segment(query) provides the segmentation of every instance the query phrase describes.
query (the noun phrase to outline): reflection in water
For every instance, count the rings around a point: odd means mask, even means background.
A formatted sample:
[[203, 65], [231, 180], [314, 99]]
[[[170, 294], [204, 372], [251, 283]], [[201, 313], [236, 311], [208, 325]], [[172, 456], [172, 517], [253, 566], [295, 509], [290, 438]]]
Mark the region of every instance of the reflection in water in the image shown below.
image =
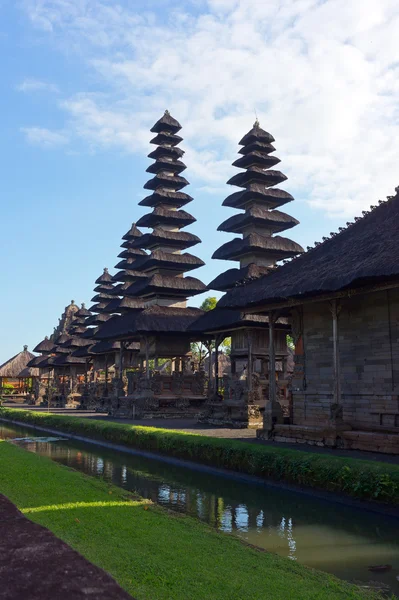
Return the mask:
[[[234, 481], [149, 459], [108, 450], [98, 446], [66, 440], [51, 441], [42, 437], [40, 441], [14, 441], [34, 453], [48, 456], [58, 462], [91, 475], [100, 476], [122, 487], [173, 510], [185, 513], [207, 522], [217, 529], [238, 535], [250, 543], [316, 568], [333, 573], [344, 579], [366, 582], [372, 580], [389, 585], [392, 591], [399, 595], [399, 583], [396, 578], [399, 574], [399, 520], [320, 500], [292, 492]], [[0, 423], [0, 438], [32, 437], [29, 430], [7, 427]], [[368, 566], [373, 564], [392, 564], [392, 571], [385, 573], [368, 573]]]

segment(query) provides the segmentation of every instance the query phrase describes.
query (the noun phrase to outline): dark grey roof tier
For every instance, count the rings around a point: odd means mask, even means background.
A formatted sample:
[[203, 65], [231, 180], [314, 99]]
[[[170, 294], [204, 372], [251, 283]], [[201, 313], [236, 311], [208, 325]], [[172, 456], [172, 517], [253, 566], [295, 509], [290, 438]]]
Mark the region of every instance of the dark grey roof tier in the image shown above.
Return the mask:
[[34, 357], [28, 362], [26, 366], [29, 368], [45, 368], [46, 365], [49, 357], [48, 353], [43, 355]]
[[143, 236], [138, 243], [144, 248], [149, 249], [155, 248], [158, 246], [170, 246], [170, 247], [182, 250], [195, 245], [201, 241], [196, 235], [187, 232], [175, 231], [170, 231], [159, 227], [152, 232], [144, 235]]
[[68, 340], [70, 336], [68, 334], [64, 333], [61, 334], [61, 335], [57, 337], [55, 341], [55, 345], [62, 344]]
[[246, 210], [245, 213], [234, 215], [225, 221], [218, 227], [218, 231], [223, 231], [227, 232], [240, 233], [244, 231], [249, 225], [266, 228], [272, 232], [280, 232], [293, 227], [299, 223], [298, 220], [285, 213], [275, 210], [270, 211], [266, 208], [259, 206], [255, 206]]
[[[225, 331], [227, 335], [232, 331], [238, 328], [250, 327], [263, 328], [269, 328], [269, 323], [267, 315], [256, 315], [246, 314], [239, 310], [235, 309], [222, 309], [217, 306], [213, 310], [205, 312], [199, 319], [193, 322], [188, 331], [202, 333], [214, 333], [220, 331]], [[276, 324], [276, 328], [286, 330], [291, 329], [286, 319], [279, 319]]]
[[78, 348], [72, 351], [71, 354], [72, 357], [88, 359], [92, 357], [90, 350], [94, 342], [92, 340], [91, 345], [84, 347]]
[[254, 142], [260, 142], [269, 144], [275, 141], [274, 137], [269, 133], [262, 129], [259, 125], [258, 121], [256, 121], [252, 129], [239, 141], [239, 145], [245, 146]]
[[255, 141], [239, 149], [238, 154], [245, 155], [252, 152], [260, 152], [263, 154], [269, 154], [275, 151], [277, 149], [271, 144], [258, 141]]
[[106, 307], [105, 312], [112, 314], [118, 313], [122, 313], [128, 311], [132, 309], [144, 308], [144, 302], [137, 298], [127, 297], [121, 298], [116, 298], [110, 302], [108, 306]]
[[66, 367], [76, 365], [85, 365], [85, 360], [84, 358], [80, 358], [73, 356], [70, 354], [62, 356], [57, 357], [56, 356], [51, 364], [55, 367]]
[[219, 301], [221, 307], [240, 307], [283, 303], [290, 299], [302, 299], [376, 283], [397, 281], [399, 277], [398, 244], [399, 234], [399, 187], [397, 193], [346, 228], [312, 249], [260, 279], [239, 290], [232, 290]]
[[82, 303], [81, 308], [74, 314], [75, 318], [78, 318], [90, 316], [90, 311], [87, 310], [84, 303]]
[[117, 255], [120, 258], [130, 258], [134, 259], [138, 256], [141, 256], [146, 254], [147, 253], [143, 250], [139, 248], [133, 248], [129, 246]]
[[170, 205], [179, 208], [187, 204], [194, 199], [188, 194], [184, 192], [176, 191], [165, 190], [161, 188], [157, 190], [152, 194], [148, 196], [138, 203], [142, 206], [155, 207], [161, 205], [159, 204]]
[[46, 354], [51, 352], [54, 345], [54, 344], [47, 336], [38, 344], [37, 344], [33, 350], [33, 352], [42, 353], [42, 354]]
[[112, 277], [109, 273], [107, 268], [104, 268], [102, 275], [98, 278], [95, 281], [96, 284], [99, 284], [112, 282]]
[[251, 167], [245, 171], [235, 175], [226, 182], [228, 184], [246, 188], [252, 183], [257, 183], [266, 186], [271, 186], [276, 185], [286, 180], [287, 178], [284, 174], [279, 171], [269, 170], [264, 171], [262, 168], [256, 167]]
[[138, 335], [151, 334], [168, 334], [172, 335], [188, 333], [188, 329], [192, 323], [200, 317], [203, 313], [201, 309], [190, 307], [184, 308], [170, 307], [166, 307], [154, 305], [146, 309], [137, 312], [133, 311], [125, 315], [118, 317], [114, 317], [104, 325], [96, 335], [97, 339], [126, 339], [133, 338]]
[[36, 368], [41, 368], [39, 369], [47, 368], [51, 369], [53, 365], [53, 361], [54, 361], [56, 357], [51, 355], [44, 355], [46, 356], [36, 357], [38, 359], [42, 359], [39, 364], [35, 364]]
[[266, 189], [264, 185], [255, 184], [251, 184], [246, 190], [236, 192], [230, 195], [223, 201], [222, 205], [233, 208], [242, 209], [246, 207], [249, 203], [256, 202], [256, 204], [262, 204], [272, 209], [279, 207], [294, 200], [293, 196], [287, 192], [284, 191], [277, 188], [268, 188]]
[[257, 166], [262, 167], [266, 169], [270, 168], [281, 162], [279, 158], [275, 156], [271, 156], [262, 152], [257, 151], [253, 151], [246, 154], [242, 156], [232, 163], [235, 167], [247, 169], [252, 166]]
[[178, 132], [182, 128], [179, 122], [171, 116], [168, 110], [165, 110], [164, 114], [155, 124], [155, 125], [149, 130], [154, 133], [158, 133], [166, 131], [174, 133]]
[[[132, 239], [125, 241], [121, 244], [121, 248], [125, 249], [125, 251], [129, 251], [132, 250], [132, 245], [136, 243], [138, 238], [132, 238]], [[131, 252], [129, 253], [132, 254], [145, 254], [145, 252], [139, 248], [138, 247], [134, 249], [137, 251], [135, 253]]]
[[[91, 325], [81, 337], [85, 339], [91, 339], [91, 336], [95, 333], [97, 328]], [[92, 319], [90, 318], [95, 317], [98, 315], [93, 315], [87, 319]]]
[[[119, 271], [114, 275], [116, 281], [121, 282], [131, 282], [147, 277], [147, 274], [140, 271], [126, 268]], [[120, 288], [114, 290], [114, 295], [120, 295]], [[118, 264], [122, 265], [123, 261]], [[130, 267], [132, 265], [127, 265]]]
[[198, 279], [191, 277], [177, 277], [157, 274], [140, 281], [134, 283], [124, 291], [127, 296], [140, 297], [148, 295], [167, 296], [182, 298], [202, 293], [206, 290], [206, 286]]
[[92, 355], [112, 354], [120, 351], [120, 342], [112, 342], [103, 341], [97, 342], [91, 346], [90, 351]]
[[146, 169], [146, 172], [156, 174], [162, 171], [172, 171], [175, 173], [180, 173], [187, 168], [185, 164], [181, 161], [177, 159], [168, 160], [167, 157], [163, 158], [161, 157], [155, 162]]
[[80, 335], [86, 332], [86, 327], [83, 325], [76, 325], [78, 326], [71, 327], [69, 330], [70, 334], [73, 336]]
[[148, 153], [148, 158], [156, 160], [163, 157], [169, 157], [173, 159], [177, 159], [182, 157], [184, 155], [184, 151], [180, 148], [176, 146], [172, 147], [163, 145], [159, 145], [158, 147], [149, 154]]
[[241, 268], [233, 268], [226, 271], [218, 276], [208, 284], [207, 288], [224, 292], [232, 288], [247, 284], [270, 272], [272, 268], [268, 267], [259, 266], [253, 263]]
[[238, 260], [246, 255], [254, 253], [272, 257], [275, 260], [280, 260], [291, 257], [299, 253], [305, 252], [299, 244], [281, 236], [268, 237], [260, 235], [256, 233], [251, 233], [243, 239], [236, 238], [222, 245], [219, 249], [214, 252], [212, 258], [226, 260]]
[[184, 272], [192, 270], [202, 266], [205, 264], [202, 260], [189, 253], [185, 253], [181, 254], [164, 252], [159, 250], [155, 250], [151, 254], [136, 260], [134, 264], [135, 268], [141, 271], [145, 271], [157, 268], [162, 268], [169, 269], [180, 272]]
[[103, 320], [107, 320], [106, 319], [102, 319], [102, 317], [107, 317], [108, 319], [108, 315], [103, 315], [103, 309], [106, 307], [107, 303], [103, 303], [99, 304], [96, 304], [91, 307], [93, 313], [97, 313], [99, 314], [93, 315], [87, 319], [86, 324], [88, 326], [92, 325], [96, 325]]
[[166, 145], [175, 146], [179, 144], [183, 139], [178, 135], [164, 131], [159, 133], [153, 138], [150, 141], [151, 144], [160, 145]]
[[131, 227], [127, 233], [123, 236], [122, 237], [123, 240], [127, 240], [135, 239], [141, 236], [142, 232], [137, 228], [136, 223], [133, 222]]
[[151, 179], [144, 185], [144, 189], [152, 190], [156, 190], [160, 187], [169, 188], [178, 191], [190, 184], [189, 183], [186, 178], [179, 175], [168, 175], [163, 172], [161, 172]]
[[106, 284], [102, 284], [95, 287], [94, 290], [96, 292], [107, 295], [108, 294], [112, 293], [113, 288], [113, 284], [112, 277], [111, 278], [111, 282]]
[[[101, 304], [105, 304], [114, 297], [112, 293], [105, 294], [101, 293], [103, 294], [96, 294], [96, 295], [92, 297], [91, 301], [97, 303]], [[95, 312], [95, 308], [94, 310], [92, 306], [91, 308], [92, 311]], [[114, 289], [112, 288], [111, 292]]]
[[138, 224], [142, 227], [154, 228], [165, 225], [173, 225], [177, 227], [184, 227], [196, 221], [194, 217], [187, 212], [182, 210], [171, 210], [161, 206], [155, 208], [152, 213], [145, 215], [139, 219]]
[[70, 350], [71, 349], [67, 348], [62, 344], [63, 345], [57, 345], [54, 350], [54, 353], [57, 355], [65, 354], [69, 354]]
[[73, 318], [73, 320], [68, 330], [69, 331], [73, 330], [71, 329], [74, 328], [78, 327], [83, 324], [84, 324], [86, 316], [81, 316], [81, 317], [77, 317]]

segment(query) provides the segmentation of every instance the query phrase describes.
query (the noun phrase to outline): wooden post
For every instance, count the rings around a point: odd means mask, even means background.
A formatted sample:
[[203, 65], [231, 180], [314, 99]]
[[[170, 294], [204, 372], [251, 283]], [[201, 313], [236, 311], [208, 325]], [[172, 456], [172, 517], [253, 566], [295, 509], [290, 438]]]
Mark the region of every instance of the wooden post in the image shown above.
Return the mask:
[[275, 374], [276, 370], [275, 359], [275, 350], [274, 327], [276, 319], [276, 314], [270, 311], [268, 315], [269, 319], [269, 396], [268, 401], [265, 406], [263, 424], [263, 429], [270, 434], [273, 428], [273, 409], [276, 398], [276, 383]]
[[119, 363], [119, 378], [122, 383], [123, 381], [123, 361], [124, 347], [124, 343], [122, 340], [120, 343]]
[[105, 379], [104, 396], [107, 397], [108, 395], [108, 353], [106, 353], [105, 356]]
[[338, 304], [335, 298], [331, 303], [332, 321], [333, 319], [333, 360], [334, 392], [334, 404], [338, 407], [341, 403], [341, 393], [340, 370], [339, 342], [338, 325], [338, 318], [340, 310], [340, 306]]
[[252, 336], [250, 331], [248, 331], [247, 334], [247, 348], [248, 352], [247, 369], [247, 383], [248, 391], [252, 391]]
[[219, 394], [218, 393], [219, 381], [219, 366], [218, 362], [219, 354], [219, 345], [221, 341], [220, 335], [217, 335], [215, 341], [215, 395]]
[[146, 336], [145, 339], [145, 344], [146, 362], [146, 379], [148, 379], [150, 378], [149, 359], [149, 343], [148, 336]]

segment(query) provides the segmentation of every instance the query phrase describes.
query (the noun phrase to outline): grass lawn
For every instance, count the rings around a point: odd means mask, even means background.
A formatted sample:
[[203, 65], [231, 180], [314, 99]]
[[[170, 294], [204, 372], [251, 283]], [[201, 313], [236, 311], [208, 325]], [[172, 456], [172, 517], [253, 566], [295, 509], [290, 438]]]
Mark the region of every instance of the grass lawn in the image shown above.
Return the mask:
[[0, 417], [96, 439], [179, 458], [277, 481], [282, 481], [343, 494], [362, 499], [394, 504], [399, 504], [399, 465], [362, 460], [346, 457], [309, 453], [294, 449], [266, 446], [246, 443], [235, 440], [214, 438], [185, 432], [111, 422], [31, 411], [20, 409], [0, 408]]
[[0, 441], [0, 492], [9, 498], [30, 519], [48, 528], [91, 561], [111, 574], [121, 586], [139, 600], [276, 600], [351, 599], [375, 597], [329, 575], [306, 568], [293, 561], [246, 546], [234, 537], [218, 533], [206, 525], [188, 517], [178, 515], [151, 504], [103, 481], [89, 477], [8, 443]]

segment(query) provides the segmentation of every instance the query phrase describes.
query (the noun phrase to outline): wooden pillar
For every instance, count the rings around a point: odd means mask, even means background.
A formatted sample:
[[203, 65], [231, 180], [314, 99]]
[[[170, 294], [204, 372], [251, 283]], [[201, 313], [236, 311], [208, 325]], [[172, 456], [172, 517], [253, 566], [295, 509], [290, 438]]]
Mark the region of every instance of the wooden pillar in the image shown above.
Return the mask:
[[340, 310], [340, 306], [335, 298], [331, 303], [332, 322], [333, 334], [333, 367], [334, 389], [334, 404], [338, 407], [341, 403], [341, 393], [340, 370], [339, 340], [338, 325], [338, 318]]
[[253, 362], [252, 353], [252, 332], [248, 331], [247, 336], [247, 351], [248, 355], [247, 366], [247, 383], [248, 391], [252, 391], [252, 360]]
[[220, 335], [217, 335], [215, 341], [215, 395], [219, 394], [218, 393], [219, 381], [219, 366], [218, 362], [219, 354], [219, 347], [221, 340], [221, 339]]
[[149, 355], [149, 343], [148, 336], [146, 336], [145, 339], [145, 347], [146, 365], [146, 379], [149, 379], [150, 377]]
[[231, 374], [234, 375], [236, 374], [236, 362], [235, 358], [231, 358]]
[[108, 395], [108, 353], [106, 353], [105, 356], [105, 379], [104, 396], [107, 397]]
[[154, 360], [154, 370], [158, 370], [158, 356], [156, 356]]
[[124, 347], [124, 343], [122, 340], [120, 343], [119, 363], [119, 378], [122, 383], [123, 380], [123, 367]]
[[274, 333], [275, 329], [274, 327], [276, 319], [276, 315], [273, 311], [268, 314], [269, 320], [269, 397], [264, 409], [263, 428], [269, 435], [273, 428], [273, 408], [276, 401], [276, 380], [275, 375], [276, 371], [275, 350], [275, 337]]

